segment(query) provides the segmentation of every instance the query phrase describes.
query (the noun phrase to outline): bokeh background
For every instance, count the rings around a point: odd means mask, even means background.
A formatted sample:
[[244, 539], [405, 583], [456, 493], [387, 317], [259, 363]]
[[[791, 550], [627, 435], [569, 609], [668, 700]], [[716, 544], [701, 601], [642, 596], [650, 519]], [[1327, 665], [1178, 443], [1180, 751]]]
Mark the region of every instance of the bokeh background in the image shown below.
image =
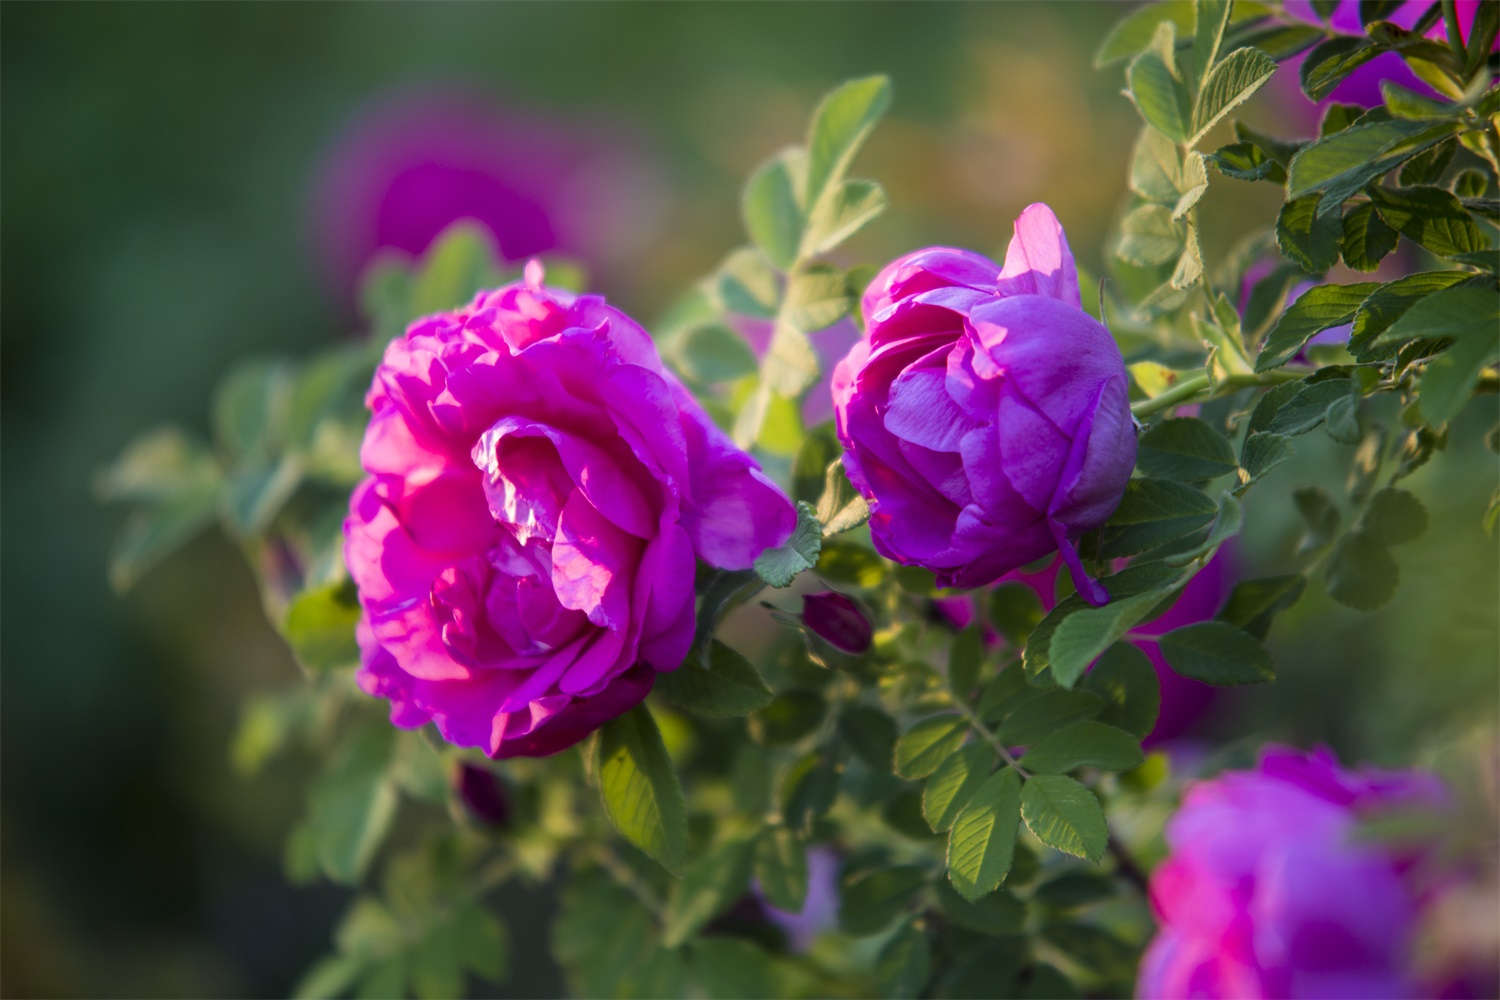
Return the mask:
[[[282, 877], [282, 840], [301, 810], [302, 766], [294, 760], [247, 779], [231, 768], [229, 745], [242, 699], [297, 678], [231, 542], [209, 533], [122, 596], [109, 590], [105, 561], [123, 512], [100, 506], [91, 487], [98, 469], [140, 432], [173, 421], [207, 436], [211, 389], [237, 359], [309, 353], [360, 334], [352, 280], [373, 239], [418, 240], [426, 222], [452, 207], [423, 188], [407, 216], [367, 200], [362, 185], [391, 151], [379, 124], [405, 113], [464, 157], [514, 170], [516, 190], [490, 190], [462, 164], [438, 189], [473, 183], [498, 218], [525, 221], [495, 234], [505, 251], [559, 250], [585, 263], [594, 288], [647, 321], [742, 240], [738, 186], [759, 160], [797, 138], [818, 95], [849, 75], [890, 73], [897, 101], [855, 169], [886, 184], [892, 210], [849, 246], [850, 259], [878, 263], [919, 244], [950, 243], [996, 253], [1023, 205], [1041, 199], [1055, 206], [1083, 263], [1099, 274], [1138, 120], [1120, 93], [1119, 68], [1094, 72], [1089, 57], [1122, 6], [1085, 4], [392, 4], [6, 5], [0, 37], [0, 413], [0, 681], [0, 989], [7, 995], [280, 996], [326, 947], [345, 890], [289, 886]], [[1281, 678], [1273, 687], [1221, 698], [1192, 732], [1201, 748], [1252, 748], [1266, 739], [1332, 744], [1346, 759], [1409, 764], [1475, 727], [1495, 729], [1500, 556], [1479, 522], [1498, 469], [1480, 440], [1497, 415], [1493, 396], [1463, 414], [1449, 450], [1411, 482], [1433, 513], [1429, 537], [1397, 552], [1403, 579], [1396, 604], [1362, 617], [1312, 592], [1272, 632]], [[1287, 567], [1297, 537], [1290, 488], [1325, 476], [1336, 444], [1319, 434], [1299, 440], [1299, 457], [1253, 495], [1240, 555], [1247, 574]], [[508, 897], [516, 996], [555, 994], [562, 985], [545, 952], [546, 897]], [[1273, 191], [1216, 179], [1203, 210], [1210, 252], [1271, 211]], [[1290, 87], [1271, 87], [1250, 115], [1287, 136], [1316, 122]], [[459, 118], [426, 115], [434, 100]]]

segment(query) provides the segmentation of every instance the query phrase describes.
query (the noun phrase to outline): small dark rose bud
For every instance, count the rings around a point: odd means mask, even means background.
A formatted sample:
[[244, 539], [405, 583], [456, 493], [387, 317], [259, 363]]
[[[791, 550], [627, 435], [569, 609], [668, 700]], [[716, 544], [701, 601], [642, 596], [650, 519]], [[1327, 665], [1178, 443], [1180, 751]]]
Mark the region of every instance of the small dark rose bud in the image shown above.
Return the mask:
[[840, 593], [829, 591], [803, 596], [802, 620], [808, 628], [839, 650], [853, 654], [862, 654], [870, 648], [872, 641], [872, 627], [868, 619], [853, 600]]
[[461, 762], [454, 771], [453, 780], [454, 792], [471, 818], [478, 824], [492, 828], [504, 827], [508, 823], [511, 812], [510, 802], [500, 778], [488, 769], [468, 762]]

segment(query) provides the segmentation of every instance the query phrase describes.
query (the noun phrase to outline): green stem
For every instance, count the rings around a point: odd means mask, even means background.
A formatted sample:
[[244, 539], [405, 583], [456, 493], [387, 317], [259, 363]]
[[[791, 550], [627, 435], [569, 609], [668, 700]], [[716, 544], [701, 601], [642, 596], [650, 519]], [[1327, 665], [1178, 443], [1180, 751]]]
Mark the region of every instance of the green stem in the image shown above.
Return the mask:
[[1204, 401], [1247, 387], [1274, 385], [1299, 379], [1310, 373], [1306, 370], [1283, 368], [1259, 373], [1232, 374], [1221, 379], [1216, 386], [1205, 372], [1188, 377], [1157, 396], [1133, 404], [1131, 410], [1136, 419], [1142, 419], [1163, 410], [1191, 402]]
[[949, 700], [972, 729], [982, 737], [998, 753], [1000, 757], [1022, 777], [1026, 779], [1030, 776], [995, 733], [990, 730], [970, 707], [958, 696], [950, 693]]

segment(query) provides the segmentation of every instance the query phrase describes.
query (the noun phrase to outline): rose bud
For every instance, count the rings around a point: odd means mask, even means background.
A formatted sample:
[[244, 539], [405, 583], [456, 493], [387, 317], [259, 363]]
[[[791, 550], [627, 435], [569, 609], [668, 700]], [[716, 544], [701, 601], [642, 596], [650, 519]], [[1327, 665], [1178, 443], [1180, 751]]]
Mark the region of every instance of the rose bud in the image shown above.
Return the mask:
[[803, 596], [802, 621], [810, 630], [841, 651], [857, 655], [865, 652], [871, 647], [873, 631], [871, 623], [853, 600], [838, 592], [828, 591]]
[[1255, 770], [1230, 772], [1192, 786], [1165, 831], [1170, 853], [1151, 876], [1150, 896], [1161, 930], [1142, 959], [1136, 995], [1151, 998], [1220, 997], [1323, 998], [1433, 996], [1433, 984], [1420, 983], [1414, 972], [1412, 947], [1420, 911], [1434, 896], [1413, 881], [1420, 868], [1412, 846], [1359, 840], [1357, 825], [1384, 810], [1431, 810], [1446, 805], [1446, 793], [1435, 777], [1418, 772], [1345, 771], [1326, 749], [1309, 754], [1274, 747], [1265, 751]]
[[747, 569], [762, 551], [787, 539], [796, 523], [794, 507], [751, 457], [735, 447], [662, 363], [646, 331], [601, 298], [549, 289], [534, 261], [523, 282], [477, 295], [470, 306], [420, 319], [388, 346], [366, 400], [372, 414], [360, 455], [367, 477], [351, 497], [344, 554], [361, 602], [359, 685], [366, 693], [391, 700], [391, 722], [412, 729], [433, 721], [444, 740], [498, 757], [547, 755], [566, 747], [643, 700], [658, 672], [677, 668], [693, 641], [695, 566]]
[[463, 806], [467, 814], [476, 822], [484, 826], [498, 828], [507, 825], [511, 812], [510, 802], [499, 776], [486, 768], [467, 762], [459, 762], [453, 773], [454, 793]]
[[1084, 599], [1102, 605], [1109, 595], [1085, 573], [1073, 540], [1102, 524], [1118, 505], [1134, 465], [1136, 441], [1123, 358], [1106, 328], [1082, 310], [1076, 269], [1060, 224], [1047, 206], [1036, 203], [1019, 216], [1003, 268], [970, 251], [940, 248], [917, 251], [891, 263], [873, 280], [862, 301], [868, 333], [836, 367], [833, 384], [836, 421], [849, 479], [871, 506], [870, 528], [876, 549], [892, 560], [933, 570], [941, 587], [976, 588], [1059, 549]]

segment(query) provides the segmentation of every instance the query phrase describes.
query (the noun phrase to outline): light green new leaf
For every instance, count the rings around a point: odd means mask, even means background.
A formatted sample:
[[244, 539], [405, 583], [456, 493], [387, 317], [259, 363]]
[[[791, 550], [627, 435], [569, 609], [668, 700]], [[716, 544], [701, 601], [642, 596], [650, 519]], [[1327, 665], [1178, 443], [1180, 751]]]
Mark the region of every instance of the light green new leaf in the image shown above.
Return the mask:
[[846, 82], [827, 95], [814, 112], [807, 143], [806, 204], [816, 206], [827, 186], [840, 180], [860, 147], [888, 108], [891, 100], [891, 88], [888, 76], [876, 75]]
[[896, 774], [909, 780], [926, 777], [931, 774], [962, 745], [968, 732], [967, 724], [958, 715], [946, 714], [933, 717], [918, 723], [903, 733], [896, 743], [894, 761]]
[[949, 829], [959, 813], [992, 770], [995, 760], [995, 751], [981, 743], [975, 742], [964, 746], [944, 760], [927, 780], [922, 793], [922, 809], [924, 818], [935, 833], [941, 833]]
[[758, 168], [747, 183], [742, 196], [741, 210], [746, 229], [752, 240], [772, 264], [783, 270], [790, 268], [796, 259], [804, 225], [802, 192], [805, 188], [806, 156], [801, 150], [789, 149], [778, 154]]
[[639, 706], [607, 723], [598, 732], [595, 769], [606, 814], [624, 837], [669, 870], [679, 869], [686, 846], [687, 826], [683, 793], [653, 717], [644, 706]]
[[1149, 204], [1140, 206], [1130, 212], [1121, 222], [1121, 237], [1115, 253], [1128, 262], [1144, 266], [1163, 264], [1181, 253], [1185, 239], [1183, 227], [1174, 221], [1170, 210], [1162, 205]]
[[1191, 135], [1187, 140], [1189, 145], [1195, 145], [1231, 110], [1253, 95], [1275, 73], [1276, 63], [1268, 55], [1254, 48], [1241, 48], [1231, 53], [1210, 71], [1205, 79], [1193, 110]]
[[862, 179], [850, 179], [842, 182], [815, 206], [807, 223], [801, 251], [803, 256], [815, 256], [830, 251], [878, 216], [887, 208], [888, 200], [883, 188], [877, 181]]
[[288, 608], [282, 627], [282, 631], [298, 660], [307, 669], [317, 671], [353, 665], [358, 662], [359, 652], [354, 630], [362, 613], [352, 581], [345, 580], [337, 584], [307, 590], [297, 595]]
[[1021, 814], [1028, 828], [1044, 843], [1066, 853], [1092, 861], [1099, 861], [1107, 845], [1108, 832], [1103, 811], [1095, 794], [1073, 779], [1058, 775], [1036, 775], [1026, 782], [1021, 795]]
[[947, 855], [949, 879], [960, 895], [972, 902], [998, 888], [1008, 872], [1012, 861], [1022, 792], [1019, 775], [1013, 769], [1007, 768], [986, 778], [957, 817], [950, 832]]

